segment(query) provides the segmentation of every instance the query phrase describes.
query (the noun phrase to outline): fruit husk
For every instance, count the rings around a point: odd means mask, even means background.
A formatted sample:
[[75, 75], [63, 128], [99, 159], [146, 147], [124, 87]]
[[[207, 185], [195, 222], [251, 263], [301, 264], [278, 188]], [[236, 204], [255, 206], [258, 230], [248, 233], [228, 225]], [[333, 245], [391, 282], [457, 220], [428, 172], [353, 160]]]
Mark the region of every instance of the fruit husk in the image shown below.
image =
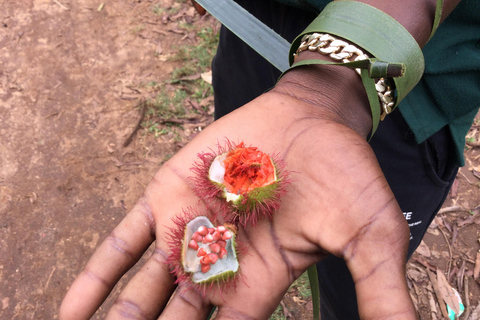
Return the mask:
[[[184, 288], [189, 289], [194, 289], [204, 295], [211, 291], [215, 292], [217, 291], [224, 292], [231, 287], [235, 287], [238, 276], [240, 271], [240, 267], [238, 262], [239, 256], [237, 240], [235, 234], [228, 240], [226, 245], [227, 255], [224, 259], [218, 259], [216, 263], [212, 265], [210, 270], [206, 273], [202, 273], [199, 263], [196, 271], [185, 267], [185, 260], [188, 250], [188, 242], [191, 238], [191, 236], [200, 225], [205, 225], [210, 228], [214, 226], [208, 217], [198, 214], [198, 210], [191, 208], [187, 208], [181, 215], [177, 215], [173, 220], [176, 226], [172, 228], [167, 236], [167, 242], [170, 249], [170, 253], [167, 259], [171, 269], [171, 273], [176, 277], [175, 283]], [[197, 250], [190, 250], [190, 255], [196, 259]], [[227, 267], [226, 272], [221, 269], [230, 263], [234, 266]], [[194, 220], [194, 225], [187, 228], [187, 225]], [[243, 252], [246, 248], [240, 244]], [[202, 247], [206, 246], [202, 243], [198, 243]], [[236, 263], [232, 263], [233, 259]]]
[[[218, 260], [215, 264], [211, 265], [211, 269], [206, 273], [202, 273], [200, 270], [200, 257], [197, 257], [197, 251], [189, 248], [188, 243], [192, 235], [199, 226], [206, 226], [209, 228], [215, 227], [206, 216], [199, 216], [188, 222], [185, 228], [182, 249], [182, 259], [183, 269], [187, 272], [192, 273], [192, 282], [199, 284], [208, 284], [212, 282], [221, 282], [226, 281], [234, 276], [238, 272], [239, 266], [237, 259], [237, 254], [235, 248], [235, 235], [233, 235], [232, 239], [226, 240], [227, 257]], [[208, 247], [208, 244], [198, 243], [199, 247], [204, 248]], [[227, 269], [233, 269], [229, 271], [222, 271]]]
[[[215, 160], [222, 161], [222, 157], [236, 148], [239, 144], [235, 144], [228, 140], [224, 145], [218, 145], [218, 151], [205, 152], [198, 154], [199, 161], [195, 162], [194, 166], [192, 170], [195, 174], [191, 179], [194, 183], [193, 189], [197, 196], [205, 200], [208, 206], [215, 212], [219, 212], [226, 221], [231, 222], [238, 222], [245, 227], [249, 225], [256, 225], [257, 221], [262, 217], [272, 218], [273, 214], [280, 206], [280, 199], [285, 194], [288, 181], [289, 172], [285, 169], [285, 164], [277, 154], [269, 156], [275, 169], [275, 182], [255, 189], [249, 192], [238, 195], [237, 199], [233, 200], [227, 201], [227, 197], [236, 198], [227, 193], [225, 185], [218, 181], [213, 181], [210, 177], [210, 169]], [[218, 177], [213, 180], [220, 180]]]

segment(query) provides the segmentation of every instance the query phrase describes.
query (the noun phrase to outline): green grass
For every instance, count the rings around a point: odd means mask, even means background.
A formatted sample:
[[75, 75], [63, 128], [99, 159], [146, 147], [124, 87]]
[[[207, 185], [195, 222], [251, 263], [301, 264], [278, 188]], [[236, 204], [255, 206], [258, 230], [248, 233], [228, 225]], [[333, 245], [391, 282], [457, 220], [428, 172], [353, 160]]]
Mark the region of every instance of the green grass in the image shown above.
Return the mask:
[[177, 47], [177, 53], [172, 60], [183, 62], [183, 66], [175, 70], [172, 76], [173, 79], [177, 79], [200, 72], [203, 72], [210, 67], [212, 59], [215, 53], [218, 42], [218, 36], [211, 27], [200, 30], [201, 31], [197, 32], [198, 44], [193, 46], [188, 45], [184, 45]]
[[295, 288], [298, 292], [299, 296], [303, 299], [306, 299], [311, 297], [311, 292], [309, 280], [307, 272], [305, 272], [292, 284], [291, 288]]
[[270, 316], [269, 320], [287, 320], [287, 319], [284, 315], [282, 306], [280, 304], [276, 309], [274, 313]]
[[[311, 293], [309, 281], [307, 272], [304, 272], [298, 279], [293, 282], [288, 291], [289, 292], [296, 292], [298, 297], [299, 297], [303, 300], [306, 300], [311, 297]], [[286, 317], [284, 315], [283, 309], [280, 304], [275, 311], [268, 320], [286, 320]]]
[[[148, 101], [148, 107], [146, 117], [143, 126], [149, 134], [153, 134], [157, 137], [171, 132], [175, 132], [175, 126], [167, 126], [160, 124], [160, 119], [169, 119], [182, 118], [188, 113], [197, 112], [197, 110], [187, 110], [185, 99], [189, 98], [194, 101], [199, 102], [204, 99], [213, 95], [213, 90], [212, 86], [200, 78], [199, 75], [209, 70], [218, 42], [218, 36], [212, 28], [208, 27], [197, 32], [197, 43], [194, 45], [182, 45], [175, 48], [177, 52], [171, 61], [181, 62], [181, 67], [175, 69], [168, 80], [162, 83], [151, 81], [143, 85], [149, 87], [157, 93], [155, 98]], [[195, 80], [191, 78], [196, 75], [198, 76]]]

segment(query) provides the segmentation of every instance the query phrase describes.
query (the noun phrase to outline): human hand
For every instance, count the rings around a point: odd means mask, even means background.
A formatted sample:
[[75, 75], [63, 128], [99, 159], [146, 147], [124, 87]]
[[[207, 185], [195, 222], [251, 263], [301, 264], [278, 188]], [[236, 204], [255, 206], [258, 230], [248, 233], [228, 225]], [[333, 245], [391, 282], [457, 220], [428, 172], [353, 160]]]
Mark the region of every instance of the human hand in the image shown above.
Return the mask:
[[[108, 319], [136, 318], [149, 319], [205, 319], [212, 305], [218, 306], [218, 319], [242, 318], [265, 319], [275, 310], [290, 284], [310, 266], [331, 253], [345, 259], [355, 281], [360, 314], [363, 319], [412, 319], [416, 315], [408, 293], [405, 277], [405, 263], [409, 234], [408, 227], [371, 150], [365, 139], [366, 133], [361, 123], [348, 121], [348, 116], [338, 116], [337, 104], [350, 106], [354, 109], [364, 108], [362, 97], [334, 95], [339, 91], [335, 85], [331, 96], [318, 103], [313, 103], [295, 78], [305, 70], [300, 69], [286, 75], [275, 89], [209, 126], [172, 158], [160, 169], [146, 188], [144, 196], [100, 246], [72, 285], [61, 306], [60, 319], [88, 319], [97, 309], [123, 274], [137, 261], [154, 240], [156, 248], [152, 256], [122, 291], [108, 315]], [[179, 288], [167, 306], [167, 303], [175, 289], [174, 281], [165, 262], [168, 251], [166, 235], [168, 227], [174, 227], [172, 217], [181, 213], [184, 208], [197, 206], [200, 200], [193, 194], [188, 177], [192, 175], [190, 169], [197, 158], [197, 153], [212, 148], [225, 138], [235, 141], [243, 141], [268, 153], [279, 153], [292, 173], [292, 181], [272, 221], [263, 218], [254, 228], [239, 228], [238, 238], [249, 246], [248, 253], [241, 257], [240, 265], [243, 281], [238, 281], [236, 290], [229, 290], [221, 295], [208, 293], [205, 297], [193, 290], [186, 291]]]

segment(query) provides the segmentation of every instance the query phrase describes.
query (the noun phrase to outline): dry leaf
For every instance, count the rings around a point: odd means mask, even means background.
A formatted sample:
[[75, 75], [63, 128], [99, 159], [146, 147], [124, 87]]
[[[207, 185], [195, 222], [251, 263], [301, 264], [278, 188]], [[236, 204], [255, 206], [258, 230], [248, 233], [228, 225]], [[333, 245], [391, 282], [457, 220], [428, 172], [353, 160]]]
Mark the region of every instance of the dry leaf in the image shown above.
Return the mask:
[[459, 182], [457, 178], [454, 181], [450, 190], [450, 197], [455, 198], [456, 198], [458, 194], [458, 190]]
[[480, 319], [480, 303], [472, 312], [470, 315], [467, 320], [476, 320]]
[[431, 283], [438, 301], [440, 309], [444, 318], [448, 318], [448, 314], [446, 306], [444, 302], [442, 301], [443, 299], [441, 291], [439, 289], [437, 278], [436, 278], [434, 273], [427, 270], [430, 280]]
[[8, 308], [9, 304], [9, 298], [7, 297], [8, 298], [4, 298], [2, 301], [2, 310], [4, 310]]
[[186, 76], [179, 78], [179, 80], [184, 81], [192, 81], [200, 78], [200, 74], [198, 73], [195, 74]]
[[427, 274], [425, 273], [423, 273], [417, 270], [416, 270], [411, 269], [407, 270], [407, 273], [410, 278], [416, 282], [420, 282], [426, 279], [427, 278]]
[[438, 287], [446, 304], [456, 313], [454, 314], [459, 314], [460, 310], [460, 307], [459, 302], [455, 294], [455, 292], [446, 279], [445, 275], [442, 273], [444, 272], [439, 269], [437, 269], [437, 279]]
[[211, 70], [207, 72], [201, 74], [201, 78], [206, 82], [209, 84], [212, 84], [212, 72]]
[[428, 293], [429, 302], [431, 313], [433, 313], [438, 314], [439, 312], [436, 306], [436, 304], [435, 299], [434, 299], [432, 294], [429, 291]]
[[202, 107], [204, 107], [209, 106], [213, 104], [214, 98], [215, 97], [212, 96], [205, 98], [200, 101], [199, 105]]
[[161, 54], [157, 56], [160, 61], [165, 62], [172, 58], [173, 56], [173, 54]]
[[420, 244], [416, 250], [416, 252], [423, 256], [427, 258], [429, 258], [431, 257], [431, 253], [430, 250], [423, 240], [422, 240]]
[[474, 170], [472, 172], [474, 176], [480, 179], [480, 171]]
[[161, 42], [159, 42], [161, 41], [157, 42], [155, 50], [155, 54], [158, 55], [162, 54], [163, 50]]
[[463, 260], [462, 264], [457, 273], [457, 287], [458, 291], [462, 292], [463, 291], [464, 279], [466, 264], [465, 260]]
[[478, 253], [477, 251], [475, 265], [473, 275], [475, 280], [476, 280], [480, 279], [480, 250]]
[[434, 229], [429, 227], [427, 230], [427, 232], [435, 236], [439, 236], [440, 235], [440, 231], [438, 229]]
[[459, 228], [460, 227], [461, 227], [472, 224], [472, 223], [479, 224], [480, 224], [480, 215], [478, 214], [473, 214], [475, 215], [470, 215], [465, 219], [457, 222]]

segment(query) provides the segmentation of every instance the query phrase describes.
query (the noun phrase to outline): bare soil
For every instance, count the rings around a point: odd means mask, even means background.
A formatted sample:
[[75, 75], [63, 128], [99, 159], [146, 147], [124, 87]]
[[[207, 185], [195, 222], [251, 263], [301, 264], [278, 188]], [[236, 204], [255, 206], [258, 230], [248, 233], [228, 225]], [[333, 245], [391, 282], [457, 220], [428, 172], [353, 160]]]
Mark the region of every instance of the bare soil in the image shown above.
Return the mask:
[[[127, 147], [123, 145], [136, 127], [141, 116], [139, 102], [156, 94], [146, 84], [154, 81], [161, 84], [180, 63], [170, 59], [175, 53], [175, 45], [181, 43], [196, 44], [195, 32], [181, 26], [187, 23], [197, 28], [219, 25], [210, 15], [200, 18], [187, 3], [177, 3], [173, 0], [129, 0], [125, 1], [67, 0], [0, 0], [0, 319], [56, 319], [61, 301], [69, 286], [99, 244], [125, 215], [142, 193], [144, 187], [163, 161], [173, 154], [200, 129], [212, 121], [211, 117], [194, 120], [186, 125], [179, 138], [169, 134], [156, 137], [143, 129], [138, 130]], [[410, 285], [422, 319], [442, 318], [439, 297], [428, 276], [427, 270], [436, 275], [438, 270], [444, 273], [452, 286], [458, 289], [469, 312], [479, 305], [480, 285], [474, 278], [480, 271], [479, 243], [480, 155], [477, 147], [466, 149], [467, 166], [462, 168], [455, 191], [445, 205], [450, 211], [439, 215], [425, 239], [426, 246], [409, 262]], [[311, 300], [299, 298], [297, 290], [291, 289], [283, 302], [290, 311], [283, 313], [290, 318], [311, 319]], [[102, 319], [114, 298], [113, 294], [93, 319]], [[135, 268], [122, 281], [115, 290], [121, 290]], [[476, 131], [472, 131], [472, 138], [478, 138]]]

